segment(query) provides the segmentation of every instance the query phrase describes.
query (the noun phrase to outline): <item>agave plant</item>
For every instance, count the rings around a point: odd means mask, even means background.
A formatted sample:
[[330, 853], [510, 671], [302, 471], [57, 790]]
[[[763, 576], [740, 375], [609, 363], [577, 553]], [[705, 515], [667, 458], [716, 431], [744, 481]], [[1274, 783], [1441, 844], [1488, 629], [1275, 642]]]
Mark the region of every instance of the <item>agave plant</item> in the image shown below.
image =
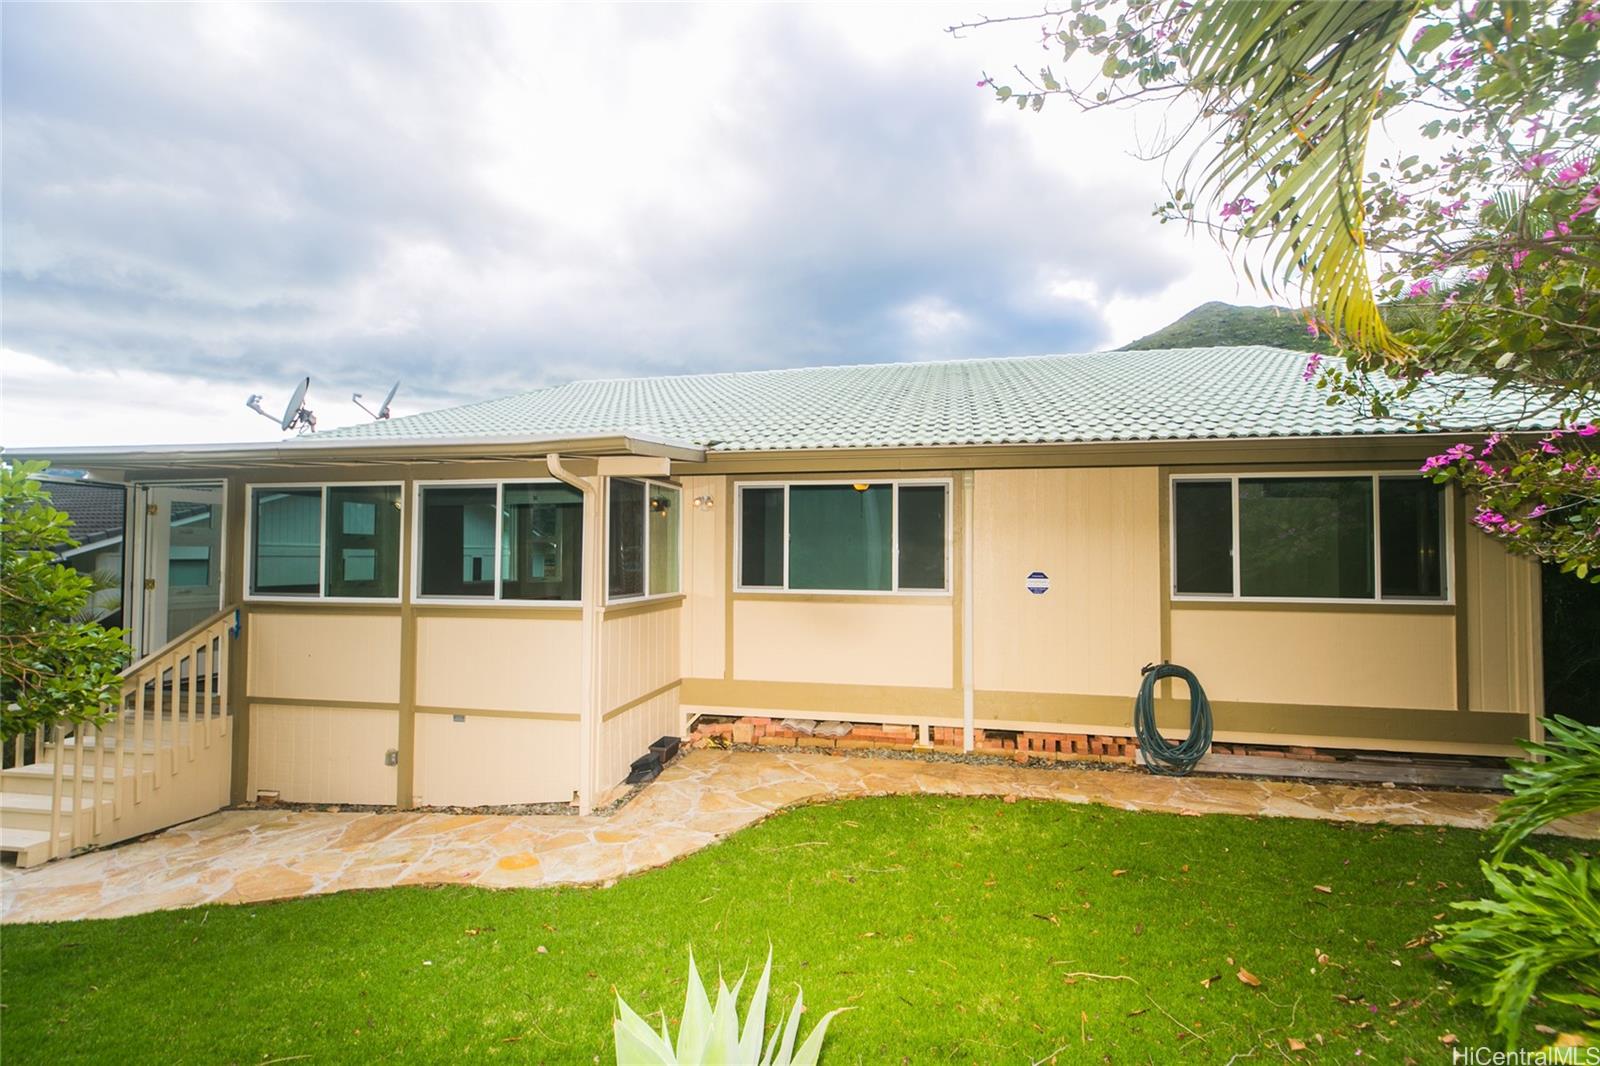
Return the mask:
[[738, 1022], [737, 1003], [744, 976], [731, 988], [719, 977], [716, 1003], [712, 1005], [696, 968], [691, 950], [686, 997], [675, 1048], [670, 1039], [664, 1017], [658, 1033], [618, 996], [618, 1014], [613, 1024], [617, 1064], [624, 1066], [816, 1066], [829, 1022], [846, 1007], [826, 1013], [796, 1051], [800, 1017], [804, 1009], [802, 992], [797, 989], [796, 999], [786, 1021], [782, 1014], [762, 1050], [772, 957], [770, 953], [751, 999], [742, 1028]]

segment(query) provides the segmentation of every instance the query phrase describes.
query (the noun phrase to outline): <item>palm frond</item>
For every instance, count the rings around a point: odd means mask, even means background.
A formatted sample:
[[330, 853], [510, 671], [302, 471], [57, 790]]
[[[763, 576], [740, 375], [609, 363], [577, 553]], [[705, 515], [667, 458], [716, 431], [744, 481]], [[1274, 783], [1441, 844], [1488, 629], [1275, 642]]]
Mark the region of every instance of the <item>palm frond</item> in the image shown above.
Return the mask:
[[1403, 349], [1385, 325], [1372, 290], [1364, 234], [1362, 181], [1369, 138], [1387, 71], [1420, 4], [1414, 0], [1237, 0], [1233, 2], [1195, 4], [1183, 13], [1189, 45], [1186, 65], [1209, 110], [1227, 119], [1227, 135], [1213, 155], [1189, 162], [1183, 183], [1221, 203], [1265, 182], [1264, 198], [1244, 224], [1242, 237], [1264, 239], [1266, 250], [1250, 272], [1269, 291], [1281, 283], [1303, 284], [1319, 318], [1360, 347], [1398, 353]]

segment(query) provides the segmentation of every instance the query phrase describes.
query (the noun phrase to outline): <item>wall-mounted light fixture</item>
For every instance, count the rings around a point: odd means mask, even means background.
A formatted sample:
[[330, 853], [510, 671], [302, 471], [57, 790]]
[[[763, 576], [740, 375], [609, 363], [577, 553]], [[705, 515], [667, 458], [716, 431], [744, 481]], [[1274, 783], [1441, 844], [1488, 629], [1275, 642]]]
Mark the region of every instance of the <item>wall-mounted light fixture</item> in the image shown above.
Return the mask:
[[702, 495], [693, 498], [692, 502], [696, 509], [704, 511], [709, 511], [713, 509], [714, 505], [714, 500], [712, 496], [708, 495]]

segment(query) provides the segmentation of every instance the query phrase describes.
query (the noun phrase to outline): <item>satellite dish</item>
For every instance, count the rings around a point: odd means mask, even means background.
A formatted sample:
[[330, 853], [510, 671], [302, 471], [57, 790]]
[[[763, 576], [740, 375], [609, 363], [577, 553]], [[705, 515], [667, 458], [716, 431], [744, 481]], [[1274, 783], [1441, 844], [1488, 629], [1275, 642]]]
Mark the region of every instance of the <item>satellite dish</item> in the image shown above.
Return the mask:
[[305, 377], [296, 387], [282, 417], [276, 419], [261, 407], [262, 396], [253, 393], [246, 401], [246, 406], [279, 425], [280, 429], [284, 431], [299, 428], [302, 432], [306, 430], [315, 430], [316, 420], [313, 412], [304, 406], [304, 402], [310, 383], [310, 377]]
[[391, 404], [402, 382], [397, 381], [391, 388], [376, 412], [361, 403], [361, 393], [352, 393], [352, 402], [354, 403], [375, 420], [385, 420], [391, 417]]

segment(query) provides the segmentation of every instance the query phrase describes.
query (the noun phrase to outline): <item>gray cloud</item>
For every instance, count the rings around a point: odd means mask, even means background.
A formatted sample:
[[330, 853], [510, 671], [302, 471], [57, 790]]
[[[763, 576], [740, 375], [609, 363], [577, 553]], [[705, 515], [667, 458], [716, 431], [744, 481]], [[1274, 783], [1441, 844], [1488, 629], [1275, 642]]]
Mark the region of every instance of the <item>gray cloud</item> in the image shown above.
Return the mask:
[[[928, 15], [929, 45], [904, 64], [876, 62], [802, 9], [770, 8], [741, 28], [736, 51], [694, 52], [719, 9], [564, 10], [512, 28], [496, 9], [343, 5], [226, 9], [11, 5], [3, 41], [3, 303], [5, 344], [74, 367], [122, 366], [234, 382], [259, 380], [267, 366], [370, 389], [396, 375], [440, 399], [475, 397], [585, 376], [1093, 349], [1107, 338], [1096, 304], [1051, 294], [1051, 279], [1094, 279], [1098, 298], [1150, 295], [1187, 272], [1187, 264], [1127, 241], [1148, 218], [1149, 191], [1038, 158], [1026, 142], [1028, 117], [994, 121], [995, 106], [971, 86], [972, 57], [937, 34], [937, 15]], [[635, 70], [679, 46], [686, 80], [703, 64], [729, 68], [684, 120], [694, 142], [644, 136], [636, 147], [611, 140], [640, 133], [627, 114], [652, 88]], [[580, 45], [614, 60], [574, 79], [562, 53]]]

